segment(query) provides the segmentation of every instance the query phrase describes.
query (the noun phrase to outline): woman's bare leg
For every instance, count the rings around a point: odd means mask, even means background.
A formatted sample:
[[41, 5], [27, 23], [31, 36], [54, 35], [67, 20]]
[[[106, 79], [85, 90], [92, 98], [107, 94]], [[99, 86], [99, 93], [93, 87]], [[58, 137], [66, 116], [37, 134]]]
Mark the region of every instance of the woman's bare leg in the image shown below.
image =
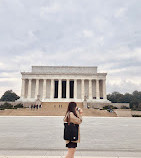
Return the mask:
[[76, 148], [68, 148], [68, 152], [65, 158], [74, 158], [74, 153], [75, 155]]
[[71, 158], [74, 158], [74, 153], [75, 155], [76, 148], [73, 148], [73, 157]]

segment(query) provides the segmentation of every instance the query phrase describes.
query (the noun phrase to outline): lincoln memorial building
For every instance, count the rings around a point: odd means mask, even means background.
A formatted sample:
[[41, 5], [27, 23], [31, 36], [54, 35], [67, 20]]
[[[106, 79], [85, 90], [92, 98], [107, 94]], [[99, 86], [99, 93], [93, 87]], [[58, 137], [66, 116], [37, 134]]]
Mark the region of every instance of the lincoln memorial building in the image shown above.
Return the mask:
[[106, 77], [107, 73], [98, 73], [97, 71], [97, 67], [93, 66], [32, 66], [32, 71], [30, 72], [21, 72], [22, 76], [22, 81], [21, 96], [19, 100], [23, 102], [34, 102], [37, 98], [38, 97], [43, 102], [68, 102], [73, 101], [78, 102], [82, 102], [87, 99], [87, 102], [95, 102], [93, 103], [99, 102], [103, 103], [104, 102], [110, 102], [107, 100], [106, 93]]

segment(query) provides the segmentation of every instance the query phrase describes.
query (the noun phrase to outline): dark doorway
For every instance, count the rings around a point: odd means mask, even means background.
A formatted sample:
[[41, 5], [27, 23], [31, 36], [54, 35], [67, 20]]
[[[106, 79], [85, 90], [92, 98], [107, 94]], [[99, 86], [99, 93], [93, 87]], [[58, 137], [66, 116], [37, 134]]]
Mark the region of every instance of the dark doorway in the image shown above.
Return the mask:
[[70, 81], [70, 98], [74, 98], [74, 81]]
[[66, 98], [66, 81], [62, 81], [62, 98]]
[[55, 81], [55, 89], [54, 98], [58, 98], [58, 81]]

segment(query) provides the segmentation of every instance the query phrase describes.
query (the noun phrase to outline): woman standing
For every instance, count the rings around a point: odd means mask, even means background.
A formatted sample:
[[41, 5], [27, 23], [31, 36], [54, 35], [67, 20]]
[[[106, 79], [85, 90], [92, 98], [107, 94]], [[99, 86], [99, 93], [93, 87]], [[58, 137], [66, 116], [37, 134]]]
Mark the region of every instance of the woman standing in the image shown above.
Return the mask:
[[[76, 103], [74, 102], [70, 102], [68, 106], [68, 108], [66, 112], [66, 114], [63, 120], [65, 121], [63, 122], [71, 122], [75, 124], [81, 124], [82, 122], [82, 113], [83, 113], [82, 109], [78, 108]], [[80, 126], [78, 129], [78, 140], [76, 141], [72, 141], [66, 140], [66, 147], [68, 147], [68, 152], [65, 158], [74, 158], [74, 154], [76, 150], [77, 144], [78, 143], [80, 143]]]

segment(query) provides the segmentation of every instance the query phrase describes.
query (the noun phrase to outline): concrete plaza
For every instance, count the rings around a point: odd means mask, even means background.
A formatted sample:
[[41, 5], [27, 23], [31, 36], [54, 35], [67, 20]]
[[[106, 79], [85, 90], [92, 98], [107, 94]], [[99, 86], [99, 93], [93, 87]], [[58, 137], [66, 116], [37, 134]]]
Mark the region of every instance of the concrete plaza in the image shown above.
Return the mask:
[[[64, 158], [67, 152], [67, 148], [65, 146], [65, 142], [63, 139], [63, 132], [64, 128], [63, 123], [63, 116], [51, 117], [18, 117], [11, 116], [9, 117], [0, 117], [0, 156], [23, 156], [26, 158], [27, 156], [34, 157], [38, 156], [44, 158], [51, 156], [56, 156]], [[83, 117], [83, 122], [80, 126], [80, 133], [81, 137], [77, 147], [75, 155], [77, 157], [87, 157], [85, 156], [94, 157], [141, 157], [141, 118], [113, 117]]]
[[[64, 156], [63, 157], [62, 156], [60, 157], [60, 156], [0, 156], [0, 158], [65, 158]], [[135, 158], [135, 157], [94, 157], [92, 156], [92, 157], [85, 156], [83, 157], [83, 156], [75, 156], [75, 158]], [[137, 158], [137, 157], [136, 157]]]

